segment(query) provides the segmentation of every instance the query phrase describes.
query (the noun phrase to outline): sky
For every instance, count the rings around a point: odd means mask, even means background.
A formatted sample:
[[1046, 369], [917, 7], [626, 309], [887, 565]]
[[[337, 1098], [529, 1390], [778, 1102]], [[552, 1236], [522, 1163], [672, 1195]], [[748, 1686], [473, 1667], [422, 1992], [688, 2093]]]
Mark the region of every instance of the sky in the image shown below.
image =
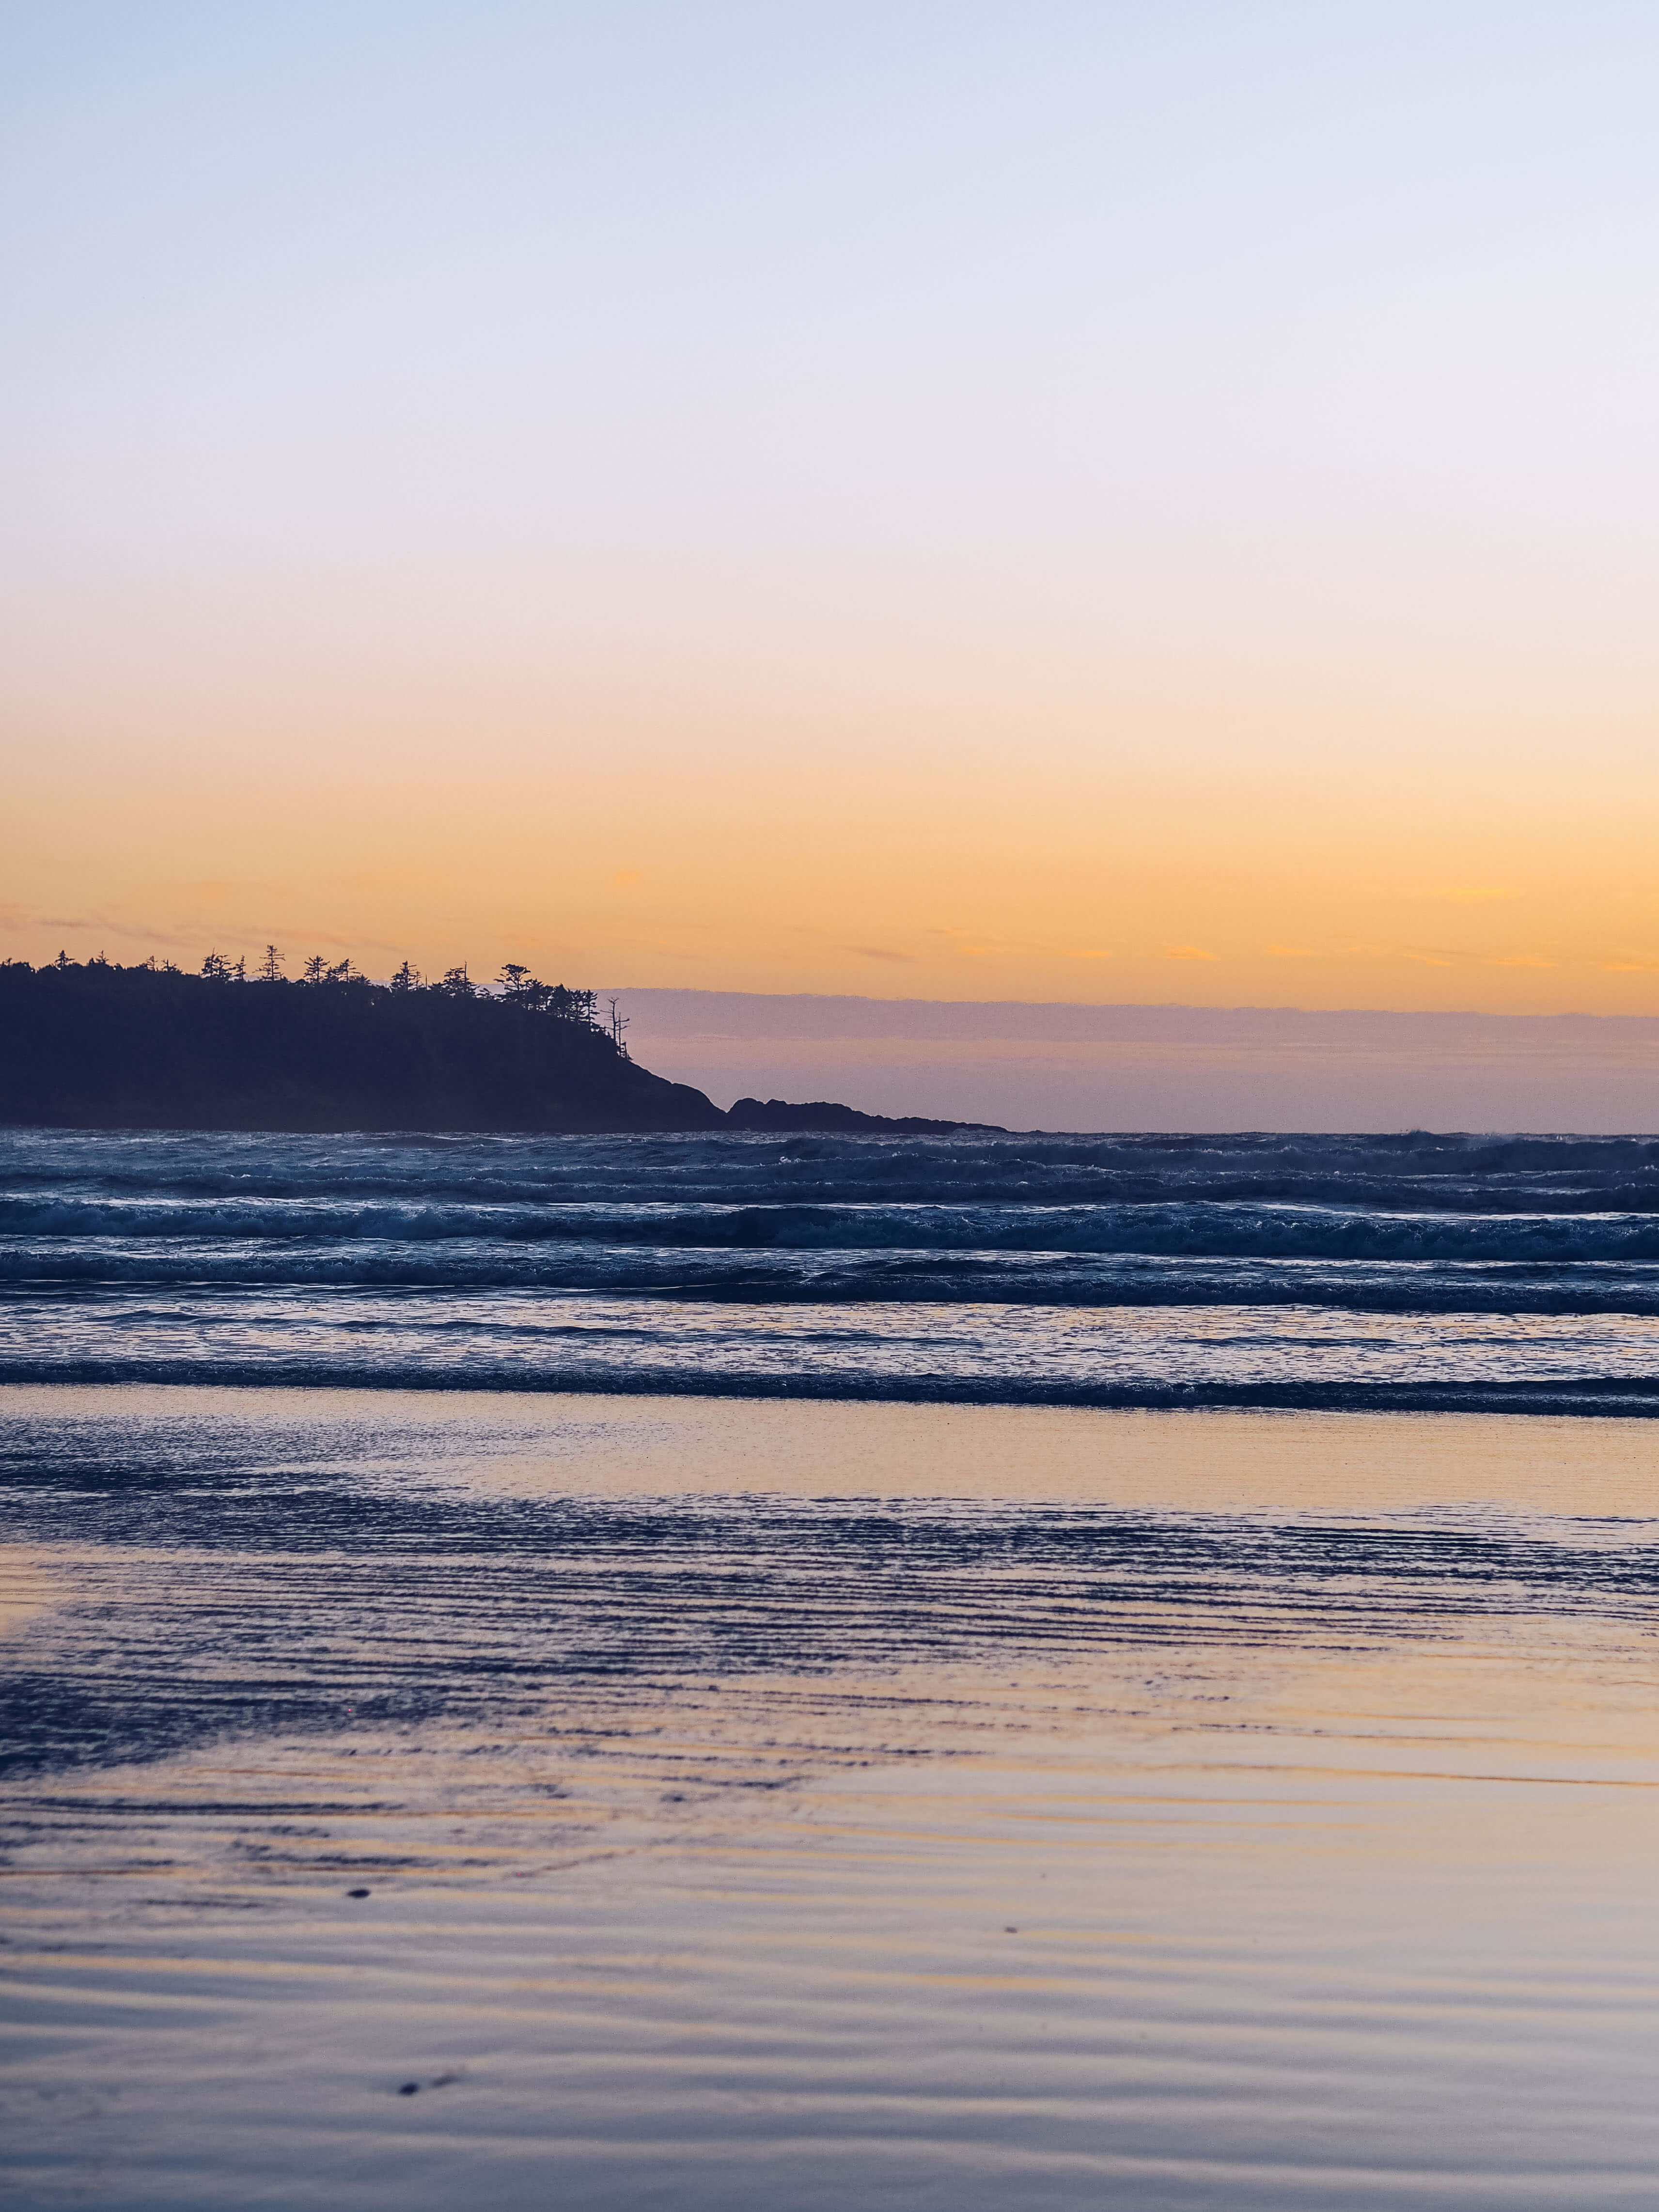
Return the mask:
[[973, 1121], [1015, 1129], [1222, 1132], [1243, 1129], [1641, 1132], [1654, 1130], [1659, 1096], [1659, 1018], [1290, 1010], [886, 999], [818, 994], [778, 994], [625, 988], [616, 995], [635, 1056], [659, 1073], [702, 1089], [723, 1109], [742, 1097], [841, 1100], [872, 1113]]
[[0, 938], [14, 957], [348, 953], [369, 972], [520, 960], [546, 977], [648, 988], [997, 1001], [1659, 1013], [1659, 16], [1629, 4], [61, 4], [0, 7], [6, 321], [0, 457], [4, 727]]

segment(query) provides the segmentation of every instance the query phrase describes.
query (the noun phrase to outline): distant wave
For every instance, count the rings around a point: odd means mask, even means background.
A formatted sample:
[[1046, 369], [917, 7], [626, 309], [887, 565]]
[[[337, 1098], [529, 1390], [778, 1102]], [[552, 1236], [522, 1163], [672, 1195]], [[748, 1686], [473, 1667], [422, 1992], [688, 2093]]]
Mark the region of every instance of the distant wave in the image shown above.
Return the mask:
[[0, 1131], [0, 1188], [16, 1199], [83, 1198], [420, 1205], [430, 1206], [877, 1205], [1080, 1206], [1188, 1202], [1327, 1206], [1352, 1211], [1559, 1213], [1659, 1213], [1659, 1139], [1291, 1136], [888, 1139], [864, 1137], [662, 1136], [617, 1139], [456, 1138], [361, 1135], [338, 1138]]
[[271, 1242], [370, 1240], [404, 1246], [447, 1240], [649, 1246], [662, 1249], [1093, 1254], [1247, 1259], [1294, 1258], [1417, 1262], [1446, 1261], [1559, 1265], [1588, 1262], [1659, 1263], [1659, 1218], [1620, 1212], [1514, 1214], [1405, 1213], [1318, 1206], [1181, 1200], [1121, 1206], [955, 1205], [709, 1206], [435, 1204], [408, 1200], [204, 1198], [189, 1200], [56, 1194], [0, 1196], [0, 1237], [78, 1243], [127, 1239], [239, 1241], [252, 1247]]
[[1257, 1255], [1253, 1257], [978, 1249], [672, 1247], [573, 1241], [514, 1242], [483, 1239], [134, 1237], [19, 1240], [0, 1246], [0, 1286], [252, 1285], [269, 1287], [615, 1293], [690, 1300], [745, 1300], [771, 1303], [909, 1300], [1087, 1306], [1139, 1305], [1320, 1304], [1381, 1312], [1433, 1311], [1659, 1314], [1659, 1264], [1649, 1262], [1352, 1259]]

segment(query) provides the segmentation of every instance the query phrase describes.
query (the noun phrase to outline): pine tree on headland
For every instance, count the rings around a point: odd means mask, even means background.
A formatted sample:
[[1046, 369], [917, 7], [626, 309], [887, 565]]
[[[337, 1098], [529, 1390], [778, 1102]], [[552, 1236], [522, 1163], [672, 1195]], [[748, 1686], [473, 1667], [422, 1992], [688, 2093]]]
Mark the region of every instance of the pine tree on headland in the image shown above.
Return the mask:
[[271, 983], [283, 980], [283, 963], [284, 957], [274, 945], [268, 943], [264, 950], [264, 957], [257, 972], [257, 979]]
[[390, 979], [389, 988], [394, 991], [403, 993], [418, 990], [422, 988], [422, 979], [420, 972], [405, 958]]
[[307, 958], [303, 965], [301, 977], [303, 982], [309, 985], [319, 985], [326, 980], [328, 971], [326, 963], [320, 954], [314, 954]]

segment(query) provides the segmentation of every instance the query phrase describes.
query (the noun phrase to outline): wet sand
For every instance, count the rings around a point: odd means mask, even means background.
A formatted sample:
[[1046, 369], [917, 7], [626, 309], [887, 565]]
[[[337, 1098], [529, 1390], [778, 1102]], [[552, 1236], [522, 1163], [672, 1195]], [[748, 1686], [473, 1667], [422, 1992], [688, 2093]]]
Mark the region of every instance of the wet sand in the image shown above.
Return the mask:
[[4, 2180], [19, 2205], [775, 2208], [1637, 2206], [1659, 2169], [1655, 1681], [1659, 1431], [1645, 1421], [986, 1408], [150, 1388], [0, 1392], [9, 1536], [0, 1566], [8, 1711]]

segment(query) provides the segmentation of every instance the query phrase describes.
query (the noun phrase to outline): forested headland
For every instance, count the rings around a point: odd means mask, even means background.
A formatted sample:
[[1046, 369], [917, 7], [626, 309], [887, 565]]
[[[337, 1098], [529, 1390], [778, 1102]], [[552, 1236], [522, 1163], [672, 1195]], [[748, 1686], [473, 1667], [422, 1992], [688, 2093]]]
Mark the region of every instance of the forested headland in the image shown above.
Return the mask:
[[127, 967], [106, 960], [0, 961], [0, 1125], [331, 1133], [345, 1129], [595, 1133], [719, 1130], [945, 1133], [959, 1124], [865, 1115], [843, 1105], [743, 1099], [726, 1115], [697, 1089], [657, 1076], [632, 1060], [614, 1003], [602, 1009], [593, 991], [545, 982], [512, 963], [487, 987], [459, 967], [428, 982], [407, 962], [384, 984], [314, 955], [290, 978], [282, 953], [271, 945], [254, 965], [210, 953], [196, 974], [155, 959]]
[[0, 963], [0, 1120], [10, 1125], [324, 1131], [356, 1127], [593, 1133], [720, 1128], [726, 1117], [701, 1091], [650, 1073], [629, 1058], [617, 1019], [601, 1016], [593, 993], [546, 984], [516, 965], [485, 989], [459, 968], [428, 983], [406, 963], [388, 983], [371, 982], [349, 965], [313, 957], [292, 980], [273, 946], [253, 969], [210, 953], [198, 975], [152, 961], [125, 967], [106, 961]]

